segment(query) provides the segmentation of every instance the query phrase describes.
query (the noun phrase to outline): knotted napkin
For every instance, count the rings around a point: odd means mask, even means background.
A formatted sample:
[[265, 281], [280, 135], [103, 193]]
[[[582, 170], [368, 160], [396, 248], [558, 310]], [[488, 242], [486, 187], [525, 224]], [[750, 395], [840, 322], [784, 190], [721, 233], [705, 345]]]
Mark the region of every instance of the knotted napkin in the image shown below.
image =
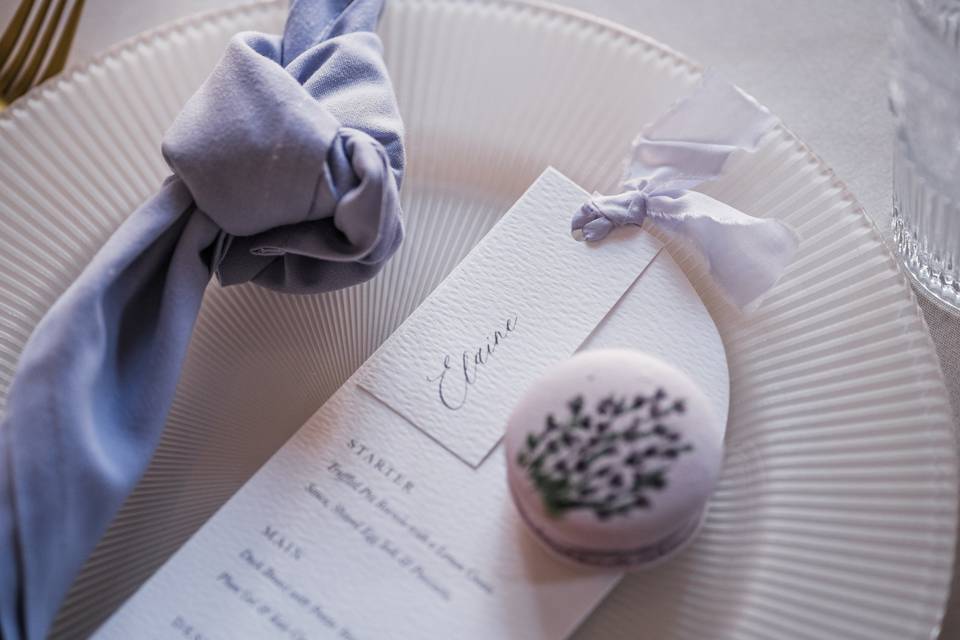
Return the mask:
[[615, 227], [627, 224], [641, 225], [646, 221], [660, 228], [680, 235], [693, 243], [707, 260], [712, 275], [731, 301], [741, 307], [747, 307], [775, 284], [798, 249], [798, 237], [787, 225], [775, 220], [756, 218], [692, 189], [721, 175], [728, 158], [737, 150], [754, 151], [763, 136], [778, 122], [774, 116], [736, 88], [709, 71], [694, 92], [645, 129], [634, 142], [626, 166], [621, 193], [609, 196], [597, 194], [574, 215], [571, 228], [589, 242], [602, 239]]
[[7, 640], [44, 637], [75, 574], [144, 470], [160, 436], [206, 285], [214, 272], [224, 286], [249, 281], [284, 292], [319, 292], [348, 286], [371, 278], [398, 247], [402, 237], [398, 191], [403, 171], [402, 126], [375, 29], [384, 0], [294, 0], [282, 37], [253, 33], [235, 35], [210, 78], [188, 102], [164, 138], [162, 152], [173, 172], [157, 193], [126, 220], [40, 322], [24, 348], [9, 393], [6, 418], [0, 428], [0, 636]]

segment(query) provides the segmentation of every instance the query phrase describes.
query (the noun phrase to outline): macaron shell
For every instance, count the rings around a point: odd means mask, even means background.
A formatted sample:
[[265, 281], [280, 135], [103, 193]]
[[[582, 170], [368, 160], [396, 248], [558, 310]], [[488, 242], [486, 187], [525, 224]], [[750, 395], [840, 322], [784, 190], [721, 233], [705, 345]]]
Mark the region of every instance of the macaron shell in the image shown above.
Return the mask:
[[540, 546], [557, 558], [572, 565], [627, 570], [646, 570], [661, 564], [681, 552], [692, 543], [703, 526], [709, 509], [709, 504], [697, 515], [675, 532], [655, 543], [632, 549], [600, 550], [591, 550], [580, 547], [565, 547], [552, 540], [541, 530], [535, 526], [518, 502], [518, 511], [527, 527]]
[[[556, 549], [579, 549], [585, 553], [638, 552], [651, 545], [657, 545], [698, 523], [718, 477], [722, 459], [723, 426], [707, 398], [685, 374], [661, 360], [639, 352], [624, 350], [584, 351], [556, 367], [530, 388], [509, 418], [505, 444], [510, 487], [527, 523]], [[585, 439], [597, 435], [596, 429], [570, 428], [573, 414], [570, 403], [579, 398], [583, 405], [579, 415], [589, 415], [594, 424], [599, 420], [610, 423], [607, 433], [620, 432], [639, 418], [641, 436], [629, 443], [620, 438], [615, 443], [616, 452], [597, 459], [610, 468], [610, 474], [591, 480], [592, 493], [571, 509], [551, 510], [527, 468], [518, 462], [518, 456], [529, 450], [529, 437], [544, 438], [548, 416], [553, 416], [553, 434], [569, 428], [574, 450], [583, 446]], [[617, 504], [632, 493], [623, 490], [624, 484], [633, 482], [635, 470], [658, 471], [658, 486], [649, 486], [636, 497], [645, 503], [605, 517], [598, 517], [597, 498], [605, 492], [617, 493]], [[663, 395], [655, 401], [658, 408], [669, 408], [680, 399], [683, 411], [652, 416], [650, 403], [633, 411], [630, 403], [639, 396], [652, 403], [658, 391]], [[622, 413], [608, 420], [601, 410], [605, 398], [621, 399]], [[637, 468], [624, 464], [631, 454], [641, 456], [647, 450], [657, 451]], [[562, 452], [548, 458], [551, 465], [566, 457], [569, 464], [574, 460]], [[652, 434], [653, 426], [662, 422], [666, 435]], [[661, 454], [668, 449], [675, 449], [674, 457], [667, 459]], [[622, 477], [616, 487], [611, 484], [618, 475]]]

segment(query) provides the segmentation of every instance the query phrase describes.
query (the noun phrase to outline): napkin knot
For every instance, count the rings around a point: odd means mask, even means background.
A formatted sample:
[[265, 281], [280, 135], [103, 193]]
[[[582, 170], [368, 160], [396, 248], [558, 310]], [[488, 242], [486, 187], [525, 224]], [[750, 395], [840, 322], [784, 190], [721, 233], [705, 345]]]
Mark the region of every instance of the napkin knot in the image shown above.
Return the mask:
[[[274, 289], [318, 291], [315, 282], [291, 282], [289, 275], [307, 260], [340, 263], [337, 268], [358, 272], [358, 279], [366, 279], [397, 248], [402, 238], [398, 190], [404, 162], [397, 126], [378, 128], [377, 122], [396, 113], [390, 92], [380, 92], [385, 104], [364, 105], [367, 109], [344, 110], [339, 117], [330, 109], [331, 89], [312, 95], [309, 68], [298, 74], [281, 65], [282, 41], [264, 34], [244, 33], [233, 36], [217, 68], [183, 108], [164, 137], [161, 151], [176, 176], [189, 189], [197, 208], [223, 232], [210, 265], [225, 285], [252, 280]], [[361, 64], [350, 80], [359, 81], [370, 75], [385, 77], [385, 73]]]

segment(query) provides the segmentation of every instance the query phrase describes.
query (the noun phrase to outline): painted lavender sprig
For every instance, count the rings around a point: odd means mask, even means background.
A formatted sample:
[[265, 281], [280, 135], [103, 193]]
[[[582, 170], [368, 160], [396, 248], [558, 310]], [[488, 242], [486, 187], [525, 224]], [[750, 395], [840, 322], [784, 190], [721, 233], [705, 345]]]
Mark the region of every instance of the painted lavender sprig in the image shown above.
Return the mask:
[[570, 413], [561, 420], [548, 413], [542, 432], [529, 433], [515, 460], [525, 469], [540, 494], [549, 513], [557, 516], [574, 509], [590, 509], [601, 519], [626, 514], [635, 509], [645, 509], [651, 506], [650, 494], [666, 487], [668, 469], [677, 458], [693, 449], [692, 445], [682, 441], [681, 434], [666, 424], [674, 417], [685, 413], [684, 399], [670, 399], [661, 387], [651, 396], [637, 395], [631, 398], [610, 395], [598, 401], [592, 411], [586, 411], [583, 395], [577, 395], [565, 404]]

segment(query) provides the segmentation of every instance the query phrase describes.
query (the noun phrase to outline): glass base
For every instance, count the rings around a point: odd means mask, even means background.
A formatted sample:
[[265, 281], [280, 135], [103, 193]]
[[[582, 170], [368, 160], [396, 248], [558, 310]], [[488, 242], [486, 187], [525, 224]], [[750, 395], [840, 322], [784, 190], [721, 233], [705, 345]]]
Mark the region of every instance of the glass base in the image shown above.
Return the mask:
[[960, 204], [939, 193], [916, 172], [916, 165], [900, 154], [894, 161], [893, 215], [892, 221], [895, 247], [909, 273], [920, 288], [942, 307], [955, 314], [960, 314]]
[[916, 270], [912, 268], [909, 263], [905, 262], [906, 270], [917, 290], [938, 307], [951, 314], [960, 317], [960, 297], [954, 288], [945, 286], [938, 277], [929, 275], [929, 271], [922, 268]]

